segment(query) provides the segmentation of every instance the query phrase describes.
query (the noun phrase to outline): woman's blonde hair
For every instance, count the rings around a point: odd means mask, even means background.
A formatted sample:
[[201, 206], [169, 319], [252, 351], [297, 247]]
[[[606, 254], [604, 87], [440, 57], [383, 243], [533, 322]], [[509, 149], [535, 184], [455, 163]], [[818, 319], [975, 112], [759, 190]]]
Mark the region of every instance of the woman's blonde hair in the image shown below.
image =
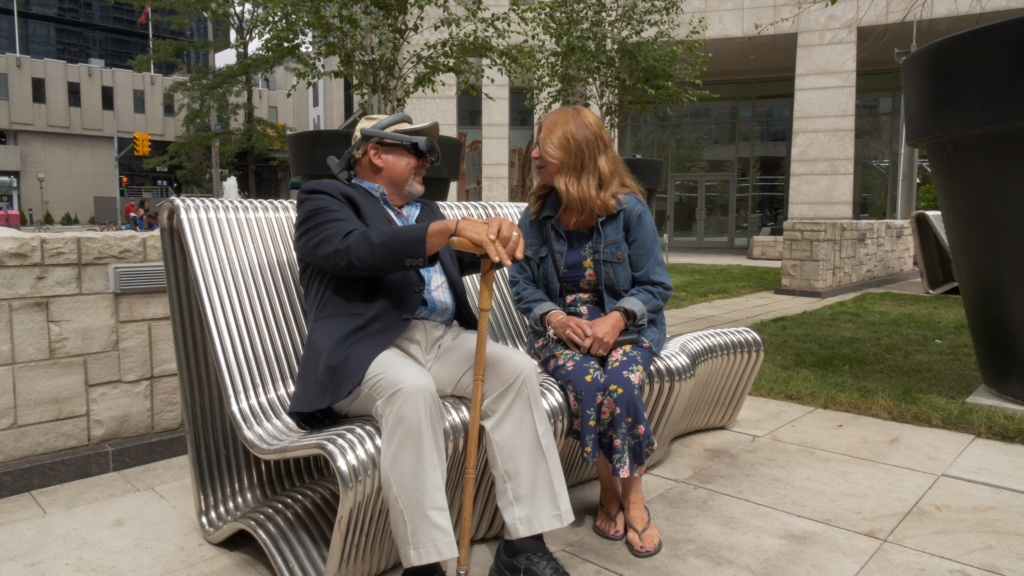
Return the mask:
[[543, 118], [538, 127], [537, 144], [545, 158], [558, 164], [560, 169], [554, 180], [554, 186], [540, 183], [534, 168], [533, 179], [535, 183], [527, 198], [532, 217], [537, 217], [552, 191], [556, 188], [560, 198], [560, 210], [571, 209], [576, 220], [609, 215], [620, 209], [616, 199], [625, 193], [644, 197], [639, 186], [615, 151], [600, 119], [588, 109], [580, 106], [567, 106], [552, 111]]

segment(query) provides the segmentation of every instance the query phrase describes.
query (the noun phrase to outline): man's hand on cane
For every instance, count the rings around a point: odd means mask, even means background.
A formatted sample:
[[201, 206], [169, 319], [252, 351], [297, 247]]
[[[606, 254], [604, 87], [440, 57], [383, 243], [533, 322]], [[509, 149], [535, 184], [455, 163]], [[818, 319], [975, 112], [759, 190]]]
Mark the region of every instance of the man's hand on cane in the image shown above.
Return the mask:
[[483, 247], [492, 261], [510, 267], [514, 261], [523, 260], [525, 245], [522, 241], [522, 233], [516, 224], [505, 218], [495, 217], [483, 220], [465, 216], [458, 223], [457, 235], [473, 242]]

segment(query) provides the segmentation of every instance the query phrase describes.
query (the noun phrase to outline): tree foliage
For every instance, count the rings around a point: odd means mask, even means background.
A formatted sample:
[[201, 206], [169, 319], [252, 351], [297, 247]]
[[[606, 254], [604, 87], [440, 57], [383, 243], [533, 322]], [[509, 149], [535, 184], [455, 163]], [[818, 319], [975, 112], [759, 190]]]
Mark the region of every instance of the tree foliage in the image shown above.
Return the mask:
[[525, 42], [508, 44], [495, 58], [496, 65], [510, 76], [524, 83], [537, 112], [544, 113], [560, 105], [578, 104], [595, 109], [611, 134], [617, 129], [620, 119], [628, 113], [663, 114], [673, 106], [694, 101], [705, 93], [700, 91], [698, 77], [706, 68], [708, 57], [701, 50], [705, 40], [697, 39], [706, 27], [702, 18], [689, 20], [683, 37], [679, 34], [684, 15], [680, 0], [545, 0], [537, 3], [513, 2], [510, 11], [512, 30]]
[[359, 106], [367, 113], [391, 113], [402, 110], [411, 96], [418, 92], [436, 92], [454, 79], [462, 86], [478, 82], [481, 74], [471, 58], [485, 56], [508, 38], [508, 13], [493, 11], [477, 0], [273, 0], [276, 19], [266, 45], [269, 52], [286, 57], [297, 82], [312, 82], [325, 77], [349, 80]]
[[[249, 191], [255, 190], [255, 158], [283, 146], [286, 127], [257, 116], [253, 96], [258, 83], [281, 63], [280, 59], [264, 50], [253, 49], [266, 34], [272, 21], [266, 2], [261, 1], [221, 0], [139, 0], [134, 3], [140, 7], [148, 5], [154, 9], [153, 19], [169, 19], [172, 29], [188, 32], [185, 39], [154, 39], [153, 53], [140, 55], [131, 62], [136, 70], [147, 71], [151, 62], [172, 62], [179, 70], [186, 67], [181, 55], [192, 52], [207, 53], [211, 46], [206, 33], [206, 15], [211, 15], [219, 32], [212, 43], [216, 52], [231, 48], [236, 54], [235, 62], [222, 66], [215, 71], [193, 66], [187, 77], [173, 83], [168, 92], [174, 99], [175, 112], [180, 117], [185, 133], [171, 144], [163, 155], [145, 161], [144, 166], [149, 169], [159, 166], [176, 166], [178, 181], [184, 186], [207, 192], [212, 191], [211, 170], [211, 150], [215, 139], [219, 139], [219, 167], [222, 173], [233, 174], [236, 157], [244, 155], [248, 167]], [[217, 107], [218, 130], [209, 122], [213, 105]]]

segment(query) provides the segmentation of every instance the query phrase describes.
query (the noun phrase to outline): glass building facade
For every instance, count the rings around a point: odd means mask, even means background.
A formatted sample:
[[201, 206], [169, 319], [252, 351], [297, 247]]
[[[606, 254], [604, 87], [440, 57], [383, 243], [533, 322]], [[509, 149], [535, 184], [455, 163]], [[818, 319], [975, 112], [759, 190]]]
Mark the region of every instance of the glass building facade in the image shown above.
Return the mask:
[[[39, 59], [54, 59], [73, 64], [87, 64], [91, 58], [103, 60], [106, 67], [130, 69], [129, 61], [138, 55], [149, 51], [148, 24], [138, 24], [143, 8], [121, 3], [111, 3], [104, 0], [18, 0], [18, 33], [21, 55]], [[5, 53], [15, 53], [15, 31], [12, 0], [0, 0], [0, 49]], [[185, 32], [171, 31], [168, 22], [157, 19], [153, 24], [153, 38], [187, 38], [196, 35], [206, 36], [205, 22], [198, 23]], [[205, 66], [206, 56], [202, 53], [184, 55], [186, 67]], [[170, 74], [176, 71], [169, 63], [155, 66], [157, 73]]]
[[888, 219], [896, 217], [898, 209], [897, 205], [901, 146], [901, 110], [902, 90], [901, 75], [899, 71], [861, 73], [857, 74], [854, 192], [853, 214], [855, 219]]
[[534, 113], [528, 104], [527, 91], [520, 89], [512, 89], [510, 93], [509, 148], [510, 152], [509, 163], [509, 200], [525, 202], [528, 194], [531, 175], [532, 163], [530, 157], [533, 147], [534, 125]]
[[483, 108], [481, 91], [477, 89], [475, 95], [469, 89], [461, 91], [457, 99], [457, 128], [458, 136], [463, 142], [463, 156], [457, 190], [457, 198], [461, 201], [479, 201], [482, 197], [482, 112]]
[[652, 202], [660, 234], [668, 234], [672, 247], [701, 247], [745, 248], [753, 234], [779, 234], [787, 212], [790, 146], [792, 137], [793, 79], [708, 83], [702, 87], [712, 95], [697, 102], [677, 107], [663, 117], [631, 114], [620, 128], [620, 151], [624, 156], [633, 154], [667, 160], [669, 177], [665, 187]]

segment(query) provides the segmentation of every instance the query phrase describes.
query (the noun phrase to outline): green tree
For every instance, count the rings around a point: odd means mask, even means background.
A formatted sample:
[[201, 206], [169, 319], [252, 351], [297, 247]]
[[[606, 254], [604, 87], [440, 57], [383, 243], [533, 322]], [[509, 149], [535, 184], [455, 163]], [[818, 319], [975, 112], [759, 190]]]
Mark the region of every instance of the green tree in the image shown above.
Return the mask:
[[706, 27], [703, 18], [691, 19], [680, 37], [684, 16], [681, 2], [677, 0], [546, 0], [539, 2], [514, 1], [510, 9], [512, 32], [527, 41], [507, 44], [495, 59], [498, 66], [509, 76], [525, 83], [536, 110], [541, 114], [561, 105], [579, 104], [596, 110], [610, 133], [615, 133], [622, 118], [631, 112], [665, 115], [675, 106], [691, 102], [707, 94], [699, 90], [698, 76], [706, 69], [708, 58], [701, 50], [705, 40], [696, 39]]
[[[173, 84], [167, 94], [181, 119], [185, 134], [173, 142], [161, 156], [149, 159], [143, 164], [147, 169], [162, 166], [178, 166], [177, 176], [181, 184], [208, 192], [212, 190], [211, 171], [211, 147], [219, 138], [220, 170], [232, 175], [235, 160], [240, 154], [246, 158], [249, 192], [255, 191], [255, 157], [283, 147], [287, 127], [269, 122], [255, 114], [254, 91], [262, 79], [272, 72], [282, 61], [255, 46], [270, 32], [272, 19], [266, 2], [233, 0], [136, 0], [136, 6], [148, 5], [155, 9], [153, 19], [168, 19], [173, 29], [190, 32], [185, 40], [154, 39], [153, 53], [141, 55], [131, 61], [136, 70], [147, 71], [151, 62], [171, 62], [180, 69], [185, 67], [180, 55], [191, 52], [207, 53], [212, 45], [205, 32], [206, 16], [211, 15], [219, 33], [213, 40], [214, 51], [232, 49], [236, 60], [215, 70], [193, 67], [188, 77]], [[210, 121], [211, 109], [215, 105], [221, 130], [215, 130]]]
[[43, 218], [43, 223], [46, 225], [52, 225], [56, 222], [55, 221], [52, 215], [49, 211], [50, 210], [46, 210], [46, 211]]
[[939, 206], [931, 172], [922, 168], [919, 171], [919, 180], [916, 199], [916, 210], [939, 210]]
[[288, 59], [290, 69], [298, 82], [312, 82], [323, 78], [348, 79], [362, 112], [387, 114], [403, 110], [409, 98], [417, 92], [436, 92], [454, 77], [460, 88], [473, 85], [481, 76], [471, 57], [486, 57], [495, 47], [507, 41], [509, 19], [507, 13], [493, 11], [478, 0], [271, 0], [274, 4], [274, 32], [263, 45], [268, 52]]

